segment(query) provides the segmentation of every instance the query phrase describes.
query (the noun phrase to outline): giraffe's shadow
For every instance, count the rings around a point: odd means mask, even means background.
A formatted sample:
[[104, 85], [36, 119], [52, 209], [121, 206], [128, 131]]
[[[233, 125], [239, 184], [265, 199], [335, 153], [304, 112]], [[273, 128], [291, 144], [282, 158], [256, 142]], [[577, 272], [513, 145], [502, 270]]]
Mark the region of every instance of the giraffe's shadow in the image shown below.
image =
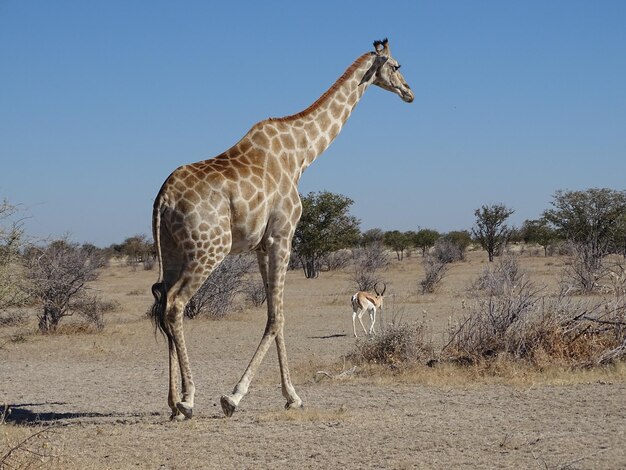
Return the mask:
[[346, 334], [330, 334], [332, 335], [318, 336], [314, 336], [308, 337], [311, 339], [330, 339], [342, 337], [346, 337], [348, 335]]
[[146, 413], [119, 413], [115, 412], [109, 413], [87, 412], [56, 412], [48, 411], [40, 412], [33, 409], [39, 406], [50, 405], [64, 405], [67, 403], [58, 402], [53, 403], [36, 403], [14, 404], [6, 405], [0, 408], [0, 412], [4, 422], [19, 425], [25, 425], [54, 424], [82, 418], [113, 418], [124, 419], [160, 415], [158, 412]]

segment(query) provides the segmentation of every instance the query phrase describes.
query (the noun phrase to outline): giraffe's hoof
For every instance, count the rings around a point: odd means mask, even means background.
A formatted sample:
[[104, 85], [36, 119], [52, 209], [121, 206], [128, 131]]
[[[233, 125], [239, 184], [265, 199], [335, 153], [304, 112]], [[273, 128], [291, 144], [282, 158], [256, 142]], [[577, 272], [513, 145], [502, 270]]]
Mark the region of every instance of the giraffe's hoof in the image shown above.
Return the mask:
[[184, 402], [178, 402], [176, 405], [178, 411], [183, 414], [185, 418], [191, 419], [193, 414], [193, 408]]
[[185, 419], [186, 419], [184, 415], [177, 410], [176, 412], [172, 412], [171, 416], [170, 417], [170, 421], [181, 421]]
[[226, 417], [231, 417], [236, 409], [236, 405], [232, 399], [228, 396], [225, 395], [221, 396], [220, 401], [223, 412]]
[[299, 400], [295, 402], [287, 402], [285, 405], [285, 410], [293, 410], [300, 409], [304, 408], [303, 402], [300, 400]]

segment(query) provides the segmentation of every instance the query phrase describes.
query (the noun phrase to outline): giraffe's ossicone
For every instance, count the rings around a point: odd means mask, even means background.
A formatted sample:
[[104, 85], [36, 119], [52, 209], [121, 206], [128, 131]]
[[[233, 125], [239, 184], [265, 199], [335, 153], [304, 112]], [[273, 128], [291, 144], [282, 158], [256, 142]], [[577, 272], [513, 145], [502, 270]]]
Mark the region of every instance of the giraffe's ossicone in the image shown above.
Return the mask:
[[[159, 280], [151, 287], [155, 298], [152, 314], [155, 323], [166, 336], [169, 350], [169, 402], [173, 420], [192, 416], [195, 391], [183, 331], [183, 315], [186, 304], [216, 267], [229, 254], [255, 250], [267, 295], [268, 320], [263, 337], [247, 368], [231, 394], [222, 396], [221, 403], [224, 413], [230, 417], [246, 393], [252, 379], [272, 341], [276, 341], [280, 367], [283, 395], [287, 401], [287, 408], [303, 406], [291, 382], [284, 340], [283, 291], [292, 238], [302, 210], [298, 190], [298, 183], [302, 173], [334, 140], [367, 88], [372, 84], [397, 94], [406, 102], [413, 102], [414, 95], [399, 71], [400, 65], [390, 54], [387, 39], [374, 42], [374, 51], [360, 56], [320, 98], [302, 112], [286, 117], [268, 119], [255, 124], [239, 142], [215, 158], [179, 167], [164, 182], [155, 200], [153, 210], [153, 232], [159, 264]], [[182, 398], [177, 385], [179, 373], [182, 381]]]

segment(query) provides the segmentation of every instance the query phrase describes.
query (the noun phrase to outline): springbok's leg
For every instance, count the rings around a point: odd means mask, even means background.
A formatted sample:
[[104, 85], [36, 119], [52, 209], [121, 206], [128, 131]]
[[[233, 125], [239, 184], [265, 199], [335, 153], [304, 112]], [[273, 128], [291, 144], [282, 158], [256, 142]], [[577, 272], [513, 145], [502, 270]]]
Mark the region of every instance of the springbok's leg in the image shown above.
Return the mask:
[[352, 316], [353, 329], [354, 337], [358, 337], [356, 330], [356, 326], [355, 325], [357, 314], [356, 310], [354, 310]]
[[369, 333], [371, 335], [375, 334], [374, 333], [374, 326], [376, 318], [376, 309], [374, 306], [369, 312], [370, 319], [371, 323]]
[[364, 308], [363, 310], [362, 308], [358, 314], [358, 319], [363, 329], [364, 333], [367, 337], [368, 334], [368, 332], [366, 329], [362, 320], [363, 315], [365, 312]]

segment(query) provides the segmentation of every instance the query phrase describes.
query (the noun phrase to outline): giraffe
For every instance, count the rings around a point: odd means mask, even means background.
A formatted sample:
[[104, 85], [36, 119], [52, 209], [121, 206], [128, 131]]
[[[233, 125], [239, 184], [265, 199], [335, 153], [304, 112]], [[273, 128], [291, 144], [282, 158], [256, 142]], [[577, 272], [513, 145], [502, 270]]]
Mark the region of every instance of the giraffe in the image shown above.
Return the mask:
[[[278, 355], [283, 397], [287, 400], [286, 409], [302, 407], [302, 402], [291, 381], [284, 338], [283, 291], [293, 235], [302, 211], [298, 188], [298, 183], [302, 173], [334, 140], [367, 88], [372, 84], [397, 94], [406, 102], [411, 103], [415, 96], [399, 71], [400, 65], [391, 55], [387, 39], [374, 42], [374, 50], [360, 56], [322, 96], [302, 112], [281, 118], [272, 118], [256, 123], [237, 144], [214, 158], [178, 167], [164, 182], [155, 200], [153, 208], [153, 232], [159, 264], [159, 279], [151, 288], [155, 300], [151, 313], [155, 324], [166, 336], [169, 353], [169, 383], [168, 404], [172, 412], [171, 420], [192, 418], [195, 390], [183, 330], [183, 313], [186, 304], [220, 262], [228, 255], [250, 251], [256, 252], [259, 268], [267, 294], [267, 324], [261, 340], [250, 362], [231, 394], [224, 394], [220, 400], [224, 414], [230, 418], [246, 394], [252, 379], [271, 344], [275, 340]], [[182, 398], [177, 386], [179, 374], [182, 385]]]

